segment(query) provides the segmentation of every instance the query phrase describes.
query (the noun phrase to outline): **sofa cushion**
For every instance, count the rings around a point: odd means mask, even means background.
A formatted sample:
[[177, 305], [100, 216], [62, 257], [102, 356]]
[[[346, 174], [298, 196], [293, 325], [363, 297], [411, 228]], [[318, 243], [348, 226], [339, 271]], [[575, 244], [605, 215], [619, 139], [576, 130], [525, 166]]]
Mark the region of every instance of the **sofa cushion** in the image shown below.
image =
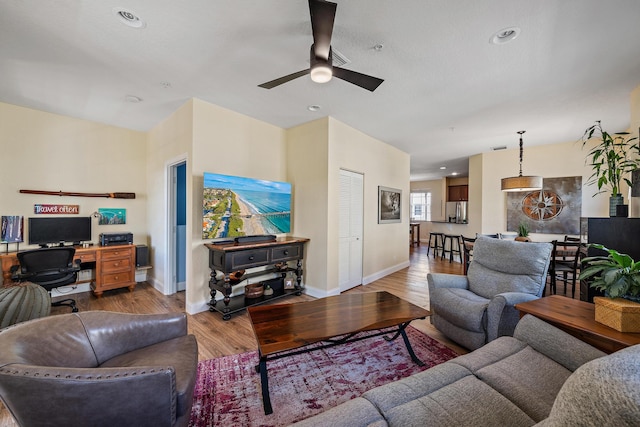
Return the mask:
[[500, 337], [495, 340], [472, 352], [453, 359], [446, 363], [456, 364], [460, 365], [473, 373], [487, 366], [497, 362], [504, 358], [517, 353], [526, 347], [526, 343], [511, 337]]
[[384, 414], [390, 426], [400, 426], [404, 427], [417, 426], [469, 427], [486, 426], [531, 426], [536, 423], [509, 400], [474, 376], [469, 375], [429, 394], [388, 410]]
[[430, 297], [432, 309], [440, 316], [444, 318], [449, 322], [454, 325], [469, 331], [478, 332], [484, 332], [486, 328], [486, 309], [489, 303], [489, 300], [466, 289], [454, 288], [436, 288]]
[[178, 418], [191, 408], [195, 383], [197, 367], [197, 344], [194, 335], [186, 335], [142, 348], [113, 358], [103, 363], [100, 367], [164, 367], [169, 366], [173, 367], [176, 373], [177, 404], [176, 413]]
[[425, 396], [434, 391], [460, 379], [471, 375], [470, 371], [458, 365], [448, 363], [444, 363], [431, 368], [427, 370], [388, 384], [375, 388], [364, 393], [362, 396], [372, 402], [378, 409], [383, 414], [392, 408], [402, 405], [417, 398]]
[[319, 426], [334, 426], [339, 425], [350, 426], [383, 427], [388, 426], [388, 424], [372, 403], [362, 397], [358, 397], [307, 419], [294, 424], [296, 427]]
[[572, 373], [566, 368], [529, 347], [526, 347], [517, 353], [479, 370], [474, 374], [481, 380], [504, 396], [520, 408], [531, 418], [537, 422], [548, 416], [557, 394], [566, 380]]
[[586, 425], [601, 426], [608, 425], [615, 426], [640, 426], [640, 344], [619, 351], [610, 355], [590, 361], [576, 370], [565, 383], [558, 394], [548, 419], [540, 424], [546, 426]]

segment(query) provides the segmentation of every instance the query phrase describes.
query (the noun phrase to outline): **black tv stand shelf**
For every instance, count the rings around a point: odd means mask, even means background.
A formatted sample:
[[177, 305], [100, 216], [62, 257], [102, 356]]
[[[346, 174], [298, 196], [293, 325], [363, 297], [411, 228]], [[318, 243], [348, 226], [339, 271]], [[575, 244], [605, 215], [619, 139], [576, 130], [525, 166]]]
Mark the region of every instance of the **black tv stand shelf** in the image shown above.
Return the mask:
[[[227, 244], [204, 244], [209, 250], [209, 266], [211, 270], [209, 284], [211, 299], [209, 304], [211, 312], [218, 312], [222, 314], [224, 321], [229, 320], [232, 314], [239, 312], [250, 306], [258, 305], [282, 298], [294, 295], [301, 295], [302, 291], [301, 283], [302, 279], [302, 262], [304, 255], [304, 245], [310, 239], [291, 237], [285, 237], [273, 241], [269, 241]], [[283, 278], [287, 271], [293, 271], [296, 277], [294, 289], [275, 289], [272, 295], [255, 298], [247, 298], [243, 295], [231, 297], [233, 286], [240, 284], [247, 279], [272, 273], [280, 273]], [[240, 280], [232, 280], [231, 275], [235, 271], [252, 269], [259, 267], [268, 267], [264, 269], [256, 270], [241, 275]], [[216, 300], [216, 295], [219, 290], [224, 296], [222, 300]], [[287, 264], [291, 261], [297, 262], [293, 268]], [[217, 273], [222, 272], [222, 279]]]

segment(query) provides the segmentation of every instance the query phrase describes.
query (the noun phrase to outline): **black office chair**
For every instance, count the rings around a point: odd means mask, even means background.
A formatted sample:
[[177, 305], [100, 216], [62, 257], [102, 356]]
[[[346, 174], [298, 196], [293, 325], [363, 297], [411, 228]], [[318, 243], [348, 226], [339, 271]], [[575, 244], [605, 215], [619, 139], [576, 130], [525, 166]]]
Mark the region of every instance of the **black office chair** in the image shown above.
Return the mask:
[[[73, 284], [77, 281], [77, 276], [80, 269], [80, 260], [76, 261], [75, 266], [73, 260], [75, 252], [75, 248], [71, 247], [56, 247], [50, 248], [38, 249], [20, 252], [16, 255], [20, 264], [11, 268], [12, 276], [13, 281], [28, 281], [40, 285], [48, 291], [61, 286]], [[52, 302], [52, 306], [68, 306], [72, 308], [72, 312], [77, 312], [76, 301], [72, 299], [65, 299], [60, 301]]]

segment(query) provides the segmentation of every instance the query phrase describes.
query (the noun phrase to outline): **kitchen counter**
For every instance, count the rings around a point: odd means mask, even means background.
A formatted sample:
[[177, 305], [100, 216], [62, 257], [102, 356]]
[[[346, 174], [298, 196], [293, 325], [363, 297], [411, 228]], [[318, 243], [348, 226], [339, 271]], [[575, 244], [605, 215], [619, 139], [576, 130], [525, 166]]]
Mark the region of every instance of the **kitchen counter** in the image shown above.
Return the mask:
[[468, 223], [460, 223], [445, 221], [428, 221], [428, 222], [441, 224], [464, 225], [468, 225]]

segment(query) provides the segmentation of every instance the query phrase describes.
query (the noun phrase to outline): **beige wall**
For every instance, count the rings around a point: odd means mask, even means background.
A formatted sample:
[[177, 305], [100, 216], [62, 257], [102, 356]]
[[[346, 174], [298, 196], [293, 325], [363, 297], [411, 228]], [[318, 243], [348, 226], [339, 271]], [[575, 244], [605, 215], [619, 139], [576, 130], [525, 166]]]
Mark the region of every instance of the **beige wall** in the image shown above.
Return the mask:
[[[339, 180], [340, 168], [364, 174], [363, 260], [363, 283], [366, 284], [409, 265], [409, 190], [410, 158], [408, 154], [369, 136], [330, 117], [329, 122], [329, 161], [328, 228], [330, 235], [328, 241], [329, 259], [327, 271], [329, 282], [327, 290], [337, 293], [338, 285], [338, 264]], [[402, 190], [401, 223], [378, 224], [378, 185]]]
[[168, 255], [168, 170], [172, 164], [186, 159], [187, 189], [187, 229], [186, 244], [187, 248], [186, 267], [186, 311], [192, 313], [206, 310], [210, 298], [208, 284], [210, 273], [208, 265], [208, 252], [202, 239], [202, 210], [203, 174], [209, 172], [279, 181], [286, 181], [286, 155], [284, 133], [282, 129], [197, 99], [191, 99], [149, 133], [148, 160], [148, 179], [150, 196], [148, 221], [152, 237], [153, 283], [156, 288], [166, 293], [170, 292], [169, 282], [165, 276], [168, 271], [164, 262]]
[[188, 221], [187, 246], [188, 250], [187, 263], [187, 312], [197, 312], [207, 308], [205, 304], [210, 299], [208, 284], [210, 272], [208, 265], [208, 250], [203, 246], [206, 241], [202, 240], [202, 208], [203, 174], [209, 172], [276, 181], [287, 181], [286, 170], [287, 157], [285, 135], [283, 129], [197, 99], [193, 103], [193, 157], [187, 173], [192, 188], [188, 189], [187, 212]]
[[325, 293], [329, 282], [328, 275], [329, 254], [328, 247], [329, 232], [328, 225], [329, 218], [328, 199], [328, 158], [329, 148], [328, 144], [329, 132], [328, 118], [322, 118], [287, 130], [287, 156], [288, 178], [293, 184], [294, 192], [292, 211], [292, 235], [299, 237], [305, 237], [310, 239], [305, 249], [304, 275], [307, 292], [318, 296]]
[[[89, 216], [100, 208], [126, 208], [126, 225], [98, 225], [98, 218], [92, 220], [92, 242], [97, 242], [100, 233], [126, 231], [134, 233], [134, 243], [142, 244], [147, 243], [146, 209], [147, 205], [146, 170], [146, 137], [144, 133], [7, 104], [0, 102], [0, 139], [1, 143], [0, 190], [0, 215], [21, 215], [25, 217], [25, 236], [29, 234], [27, 217], [34, 217], [34, 204], [66, 204], [79, 205], [79, 216]], [[118, 199], [20, 194], [19, 189], [98, 193], [136, 192], [136, 199]], [[30, 248], [25, 241], [19, 249]]]
[[[339, 180], [340, 168], [364, 174], [363, 273], [363, 283], [369, 283], [379, 277], [408, 266], [408, 222], [409, 156], [402, 152], [332, 118], [323, 118], [288, 130], [289, 175], [296, 188], [294, 219], [294, 233], [311, 238], [307, 254], [305, 278], [308, 293], [319, 297], [338, 293], [338, 227], [339, 205]], [[401, 189], [403, 193], [402, 223], [377, 224], [377, 201], [379, 185]]]
[[[147, 155], [146, 161], [147, 169], [146, 179], [148, 191], [147, 203], [148, 207], [148, 213], [146, 219], [150, 237], [150, 253], [153, 269], [149, 271], [147, 280], [158, 290], [166, 294], [172, 293], [170, 280], [165, 277], [168, 273], [166, 262], [168, 254], [168, 223], [169, 201], [168, 186], [169, 182], [168, 169], [170, 165], [183, 161], [187, 161], [187, 176], [190, 175], [192, 152], [193, 128], [193, 99], [183, 105], [170, 116], [148, 132]], [[188, 284], [193, 273], [190, 268], [191, 257], [187, 256], [186, 279]], [[191, 180], [187, 179], [187, 204], [190, 200]], [[187, 216], [187, 230], [190, 225], [190, 218]]]

